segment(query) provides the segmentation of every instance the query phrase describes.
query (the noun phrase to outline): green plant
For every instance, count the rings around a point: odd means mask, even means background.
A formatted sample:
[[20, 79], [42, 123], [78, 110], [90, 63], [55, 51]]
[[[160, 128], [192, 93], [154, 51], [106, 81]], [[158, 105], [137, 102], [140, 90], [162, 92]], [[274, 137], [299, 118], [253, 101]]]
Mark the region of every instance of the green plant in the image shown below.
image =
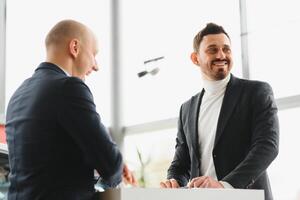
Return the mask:
[[136, 150], [137, 152], [140, 165], [140, 175], [138, 179], [139, 186], [142, 187], [146, 187], [146, 183], [145, 172], [146, 167], [150, 162], [151, 158], [150, 160], [150, 155], [145, 162], [144, 159], [143, 161], [142, 155], [138, 148], [136, 148]]

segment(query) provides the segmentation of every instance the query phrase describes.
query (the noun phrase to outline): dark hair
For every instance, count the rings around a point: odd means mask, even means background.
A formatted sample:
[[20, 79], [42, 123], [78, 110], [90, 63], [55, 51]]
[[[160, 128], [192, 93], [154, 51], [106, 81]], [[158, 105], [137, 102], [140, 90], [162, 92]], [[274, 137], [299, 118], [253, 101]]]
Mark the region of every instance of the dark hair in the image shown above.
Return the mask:
[[220, 26], [214, 23], [208, 23], [205, 28], [204, 28], [199, 32], [197, 34], [194, 38], [193, 43], [193, 47], [195, 52], [198, 52], [200, 45], [201, 41], [202, 41], [204, 36], [211, 34], [218, 34], [223, 33], [230, 39], [229, 35], [227, 33], [222, 26]]

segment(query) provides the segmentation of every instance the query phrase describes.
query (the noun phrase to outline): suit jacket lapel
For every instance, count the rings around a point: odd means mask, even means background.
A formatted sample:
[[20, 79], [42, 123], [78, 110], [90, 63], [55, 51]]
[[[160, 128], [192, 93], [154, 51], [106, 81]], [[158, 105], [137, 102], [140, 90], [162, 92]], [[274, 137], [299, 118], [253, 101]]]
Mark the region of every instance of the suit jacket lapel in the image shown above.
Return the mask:
[[230, 117], [238, 100], [241, 93], [242, 87], [241, 85], [237, 84], [237, 83], [239, 80], [232, 75], [231, 74], [231, 79], [228, 84], [225, 92], [218, 121], [216, 135], [214, 145], [215, 147], [218, 142]]
[[190, 134], [193, 148], [196, 153], [197, 157], [200, 158], [199, 146], [198, 135], [198, 119], [200, 107], [203, 95], [204, 95], [204, 89], [203, 89], [200, 94], [199, 94], [195, 97], [192, 100], [189, 115], [189, 122]]

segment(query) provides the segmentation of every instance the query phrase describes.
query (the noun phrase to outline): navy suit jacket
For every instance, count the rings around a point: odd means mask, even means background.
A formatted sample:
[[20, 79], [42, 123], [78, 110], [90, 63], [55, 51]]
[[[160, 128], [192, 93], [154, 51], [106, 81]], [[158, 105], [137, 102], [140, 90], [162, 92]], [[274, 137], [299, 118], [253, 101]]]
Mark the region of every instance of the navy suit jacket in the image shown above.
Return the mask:
[[[265, 189], [265, 200], [271, 200], [273, 199], [266, 169], [278, 154], [279, 130], [277, 111], [271, 87], [267, 83], [247, 80], [237, 78], [232, 75], [226, 89], [218, 121], [216, 135], [212, 154], [218, 180], [226, 181], [235, 188]], [[178, 132], [176, 140], [176, 149], [174, 158], [168, 171], [168, 179], [173, 178], [177, 180], [181, 186], [186, 185], [189, 180], [202, 175], [200, 170], [201, 162], [198, 138], [198, 116], [202, 98], [204, 91], [194, 96], [181, 106], [180, 115], [178, 123]]]
[[24, 81], [11, 98], [7, 109], [6, 128], [10, 167], [11, 172], [9, 178], [10, 184], [8, 195], [8, 200], [84, 200], [91, 199], [94, 194], [94, 168], [98, 171], [105, 184], [113, 187], [120, 183], [122, 172], [122, 157], [115, 143], [112, 142], [105, 128], [101, 122], [94, 103], [92, 94], [86, 84], [80, 79], [73, 77], [69, 77], [57, 66], [53, 64], [44, 62], [40, 64], [31, 78]]

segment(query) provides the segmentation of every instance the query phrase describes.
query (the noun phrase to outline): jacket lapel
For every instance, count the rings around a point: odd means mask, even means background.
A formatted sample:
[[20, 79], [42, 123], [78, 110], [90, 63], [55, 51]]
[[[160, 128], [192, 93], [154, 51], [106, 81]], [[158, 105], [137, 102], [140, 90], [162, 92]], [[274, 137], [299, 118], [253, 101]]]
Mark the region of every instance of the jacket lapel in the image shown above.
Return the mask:
[[214, 145], [215, 147], [218, 142], [230, 117], [233, 111], [241, 93], [242, 87], [241, 85], [237, 84], [237, 83], [239, 80], [232, 75], [231, 74], [231, 79], [228, 84], [225, 92], [219, 117], [217, 127], [216, 135]]
[[200, 94], [199, 94], [193, 98], [191, 103], [189, 115], [189, 122], [190, 134], [193, 148], [196, 153], [197, 157], [200, 158], [199, 146], [198, 139], [198, 119], [200, 107], [203, 95], [204, 95], [204, 89], [203, 89]]

